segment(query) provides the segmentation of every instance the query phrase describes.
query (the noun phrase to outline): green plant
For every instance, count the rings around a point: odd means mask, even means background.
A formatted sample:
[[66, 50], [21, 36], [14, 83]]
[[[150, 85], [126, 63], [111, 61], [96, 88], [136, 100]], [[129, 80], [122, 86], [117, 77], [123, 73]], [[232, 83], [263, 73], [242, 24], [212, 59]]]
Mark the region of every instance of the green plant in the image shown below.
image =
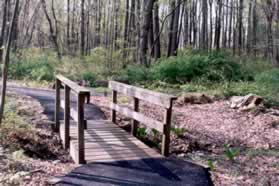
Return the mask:
[[237, 155], [238, 157], [239, 151], [236, 149], [234, 149], [230, 147], [226, 144], [224, 145], [225, 151], [225, 156], [231, 161], [233, 161], [234, 160]]
[[183, 136], [186, 131], [186, 129], [184, 128], [172, 127], [171, 130], [173, 133], [179, 137]]
[[147, 133], [146, 132], [146, 128], [140, 127], [138, 128], [137, 129], [137, 135], [138, 137], [143, 139], [144, 138], [146, 137]]
[[208, 160], [208, 166], [211, 171], [213, 171], [215, 168], [214, 162], [212, 160]]
[[152, 131], [153, 136], [156, 136], [160, 133], [155, 129], [150, 130]]
[[146, 81], [150, 79], [149, 74], [149, 69], [143, 66], [139, 65], [130, 65], [125, 69], [124, 69], [117, 75], [112, 78], [118, 81], [129, 83], [132, 83], [130, 84]]
[[244, 79], [248, 75], [242, 72], [239, 64], [234, 61], [232, 57], [225, 54], [221, 52], [214, 52], [210, 54], [203, 54], [181, 55], [174, 57], [163, 59], [160, 60], [157, 65], [154, 65], [152, 70], [153, 78], [157, 80], [161, 80], [166, 81], [172, 83], [185, 83], [196, 80], [201, 79], [211, 82], [234, 81], [238, 81]]
[[52, 81], [54, 78], [54, 72], [51, 66], [49, 65], [44, 65], [38, 68], [34, 68], [31, 72], [30, 76], [32, 77], [29, 77], [33, 80], [40, 81], [46, 80], [47, 81]]
[[91, 72], [86, 71], [82, 73], [81, 73], [80, 77], [81, 75], [81, 80], [83, 80], [90, 83], [88, 84], [92, 87], [96, 86], [95, 85], [96, 80], [96, 76], [95, 74]]

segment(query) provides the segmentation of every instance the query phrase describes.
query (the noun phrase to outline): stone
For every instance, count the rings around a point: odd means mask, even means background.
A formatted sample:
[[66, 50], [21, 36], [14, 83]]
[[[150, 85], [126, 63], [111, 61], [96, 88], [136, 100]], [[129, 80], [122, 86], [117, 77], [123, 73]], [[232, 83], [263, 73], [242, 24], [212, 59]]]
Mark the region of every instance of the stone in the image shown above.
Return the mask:
[[213, 96], [211, 96], [201, 93], [185, 93], [181, 96], [180, 96], [176, 102], [177, 103], [180, 105], [189, 104], [205, 104], [212, 103], [214, 100]]
[[245, 96], [235, 96], [231, 97], [230, 102], [230, 107], [234, 109], [237, 109], [241, 111], [246, 111], [253, 110], [253, 109], [258, 107], [262, 105], [263, 103], [263, 98], [259, 96], [253, 94], [249, 94]]

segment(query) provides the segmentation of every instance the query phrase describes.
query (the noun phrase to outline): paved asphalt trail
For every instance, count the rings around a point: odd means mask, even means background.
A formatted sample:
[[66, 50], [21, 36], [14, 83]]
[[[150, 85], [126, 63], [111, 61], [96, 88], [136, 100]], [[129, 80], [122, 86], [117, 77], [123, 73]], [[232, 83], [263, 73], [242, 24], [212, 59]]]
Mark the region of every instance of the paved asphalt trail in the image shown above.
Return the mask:
[[[95, 163], [79, 166], [66, 175], [59, 178], [57, 185], [72, 186], [106, 186], [110, 185], [137, 186], [189, 186], [208, 186], [213, 185], [210, 178], [210, 175], [206, 169], [202, 167], [186, 161], [169, 158], [161, 158], [159, 159], [149, 159], [125, 161], [121, 161], [106, 163]], [[36, 89], [32, 88], [19, 87], [12, 85], [8, 85], [8, 90], [32, 97], [38, 100], [44, 108], [44, 113], [48, 116], [50, 120], [53, 120], [54, 112], [54, 104], [55, 92], [51, 90]], [[103, 119], [105, 114], [96, 106], [91, 104], [86, 106], [85, 111], [86, 118], [91, 119]], [[63, 113], [61, 113], [61, 118], [63, 117]], [[73, 98], [72, 102], [75, 102]]]

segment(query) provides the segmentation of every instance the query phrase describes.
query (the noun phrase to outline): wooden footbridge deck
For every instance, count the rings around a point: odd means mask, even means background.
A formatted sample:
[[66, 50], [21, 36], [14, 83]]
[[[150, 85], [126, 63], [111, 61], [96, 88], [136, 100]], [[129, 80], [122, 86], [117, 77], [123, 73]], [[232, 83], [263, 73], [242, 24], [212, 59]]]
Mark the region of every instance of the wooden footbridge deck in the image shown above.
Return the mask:
[[[112, 120], [86, 120], [84, 113], [85, 104], [89, 104], [90, 100], [90, 91], [85, 88], [78, 85], [72, 81], [60, 75], [57, 75], [56, 80], [55, 129], [60, 132], [64, 147], [69, 150], [74, 161], [78, 164], [82, 164], [92, 162], [103, 162], [125, 160], [135, 160], [149, 158], [160, 158], [163, 156], [167, 156], [169, 152], [170, 133], [171, 121], [172, 105], [176, 97], [139, 88], [117, 82], [111, 81], [108, 88], [112, 89], [112, 102], [110, 106], [111, 108]], [[137, 138], [136, 137], [136, 133], [139, 123], [156, 130], [162, 134], [161, 154], [146, 145]], [[164, 121], [162, 122], [157, 121], [146, 116], [139, 112], [139, 101], [142, 100], [161, 106], [165, 109], [164, 117]], [[133, 119], [131, 134], [128, 133], [116, 125], [116, 113], [118, 112], [129, 118]], [[134, 106], [133, 110], [117, 104], [117, 96], [119, 92], [133, 98], [134, 102]], [[70, 92], [73, 92], [77, 99], [76, 108], [71, 108], [70, 96]], [[59, 121], [59, 112], [62, 107], [64, 110], [64, 121]], [[64, 96], [61, 96], [61, 88], [64, 88]]]

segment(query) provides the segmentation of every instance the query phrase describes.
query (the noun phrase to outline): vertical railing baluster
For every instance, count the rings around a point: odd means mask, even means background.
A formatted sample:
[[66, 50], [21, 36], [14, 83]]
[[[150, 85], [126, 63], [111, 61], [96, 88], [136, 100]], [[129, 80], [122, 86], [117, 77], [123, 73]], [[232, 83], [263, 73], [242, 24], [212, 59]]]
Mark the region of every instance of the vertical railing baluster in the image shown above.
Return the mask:
[[70, 88], [66, 85], [65, 84], [64, 100], [65, 98], [64, 107], [64, 141], [63, 139], [64, 144], [63, 144], [65, 149], [68, 149], [69, 148], [70, 134]]
[[[137, 120], [133, 119], [133, 121], [131, 129], [131, 134], [135, 136], [136, 136], [138, 126], [139, 122]], [[133, 103], [134, 107], [134, 111], [137, 112], [139, 111], [139, 99], [134, 97]]]
[[[117, 91], [113, 90], [112, 93], [112, 102], [115, 104], [117, 104]], [[116, 123], [116, 111], [112, 109], [111, 112], [111, 119], [113, 123]]]
[[84, 108], [85, 96], [82, 94], [78, 94], [77, 106], [78, 122], [77, 121], [78, 129], [78, 149], [77, 160], [78, 164], [82, 164], [86, 163], [85, 160], [84, 140]]
[[167, 156], [169, 155], [169, 151], [170, 137], [171, 124], [172, 110], [172, 104], [173, 104], [171, 100], [170, 106], [169, 108], [165, 108], [164, 121], [164, 129], [162, 137], [162, 142], [161, 151], [162, 155]]
[[57, 132], [59, 132], [60, 123], [59, 119], [61, 118], [59, 118], [60, 112], [60, 95], [61, 81], [58, 79], [56, 79], [55, 87], [56, 91], [55, 107], [55, 123], [54, 130]]

